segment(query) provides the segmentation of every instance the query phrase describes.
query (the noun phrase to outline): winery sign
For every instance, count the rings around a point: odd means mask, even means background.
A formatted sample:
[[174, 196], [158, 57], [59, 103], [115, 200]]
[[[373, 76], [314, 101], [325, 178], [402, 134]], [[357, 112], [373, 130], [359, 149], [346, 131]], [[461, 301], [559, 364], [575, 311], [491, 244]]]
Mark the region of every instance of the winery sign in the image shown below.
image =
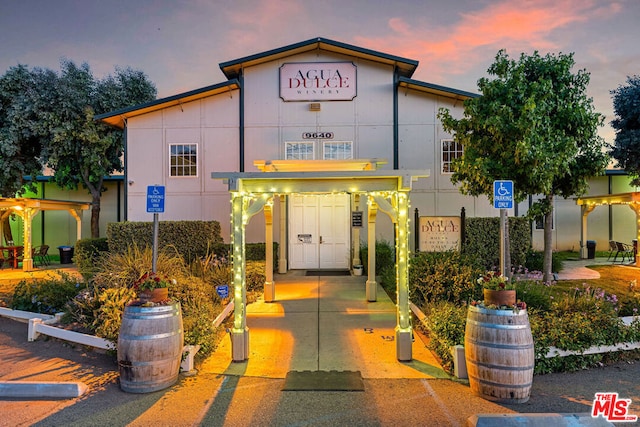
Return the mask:
[[460, 217], [419, 217], [419, 250], [422, 252], [442, 252], [450, 250], [458, 250], [460, 246], [461, 221]]
[[349, 101], [356, 97], [356, 78], [357, 70], [355, 64], [348, 62], [331, 62], [329, 63], [287, 63], [282, 65], [279, 70], [280, 78], [280, 97], [285, 101]]

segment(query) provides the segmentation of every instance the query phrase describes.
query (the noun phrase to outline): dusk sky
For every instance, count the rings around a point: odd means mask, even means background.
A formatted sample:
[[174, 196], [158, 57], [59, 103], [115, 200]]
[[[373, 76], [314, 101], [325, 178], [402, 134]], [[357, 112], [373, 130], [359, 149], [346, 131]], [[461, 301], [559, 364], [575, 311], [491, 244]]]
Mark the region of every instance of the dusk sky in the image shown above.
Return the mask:
[[477, 93], [477, 80], [485, 75], [498, 50], [504, 48], [512, 58], [518, 58], [521, 52], [575, 53], [576, 70], [584, 68], [592, 75], [588, 93], [594, 100], [596, 110], [605, 115], [607, 125], [600, 133], [611, 144], [615, 136], [608, 124], [613, 118], [611, 90], [626, 82], [627, 76], [640, 74], [640, 1], [636, 0], [385, 0], [240, 0], [232, 1], [210, 0], [4, 0], [0, 5], [0, 73], [18, 64], [60, 70], [60, 59], [65, 58], [78, 63], [87, 62], [98, 79], [113, 72], [115, 67], [130, 67], [144, 71], [156, 85], [159, 98], [225, 81], [219, 63], [317, 37], [321, 37], [419, 61], [413, 79]]

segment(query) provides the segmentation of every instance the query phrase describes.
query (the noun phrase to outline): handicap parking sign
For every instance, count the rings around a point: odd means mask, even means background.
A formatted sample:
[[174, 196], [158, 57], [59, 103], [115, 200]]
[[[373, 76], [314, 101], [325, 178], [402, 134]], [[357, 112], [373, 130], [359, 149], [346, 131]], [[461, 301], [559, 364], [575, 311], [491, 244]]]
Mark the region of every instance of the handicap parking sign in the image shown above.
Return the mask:
[[146, 209], [147, 213], [164, 213], [165, 207], [165, 187], [157, 185], [147, 186], [147, 202]]
[[513, 208], [514, 203], [513, 192], [513, 181], [507, 180], [497, 180], [499, 181], [494, 181], [493, 186], [494, 191], [493, 194], [494, 204], [494, 208], [499, 209], [509, 209]]

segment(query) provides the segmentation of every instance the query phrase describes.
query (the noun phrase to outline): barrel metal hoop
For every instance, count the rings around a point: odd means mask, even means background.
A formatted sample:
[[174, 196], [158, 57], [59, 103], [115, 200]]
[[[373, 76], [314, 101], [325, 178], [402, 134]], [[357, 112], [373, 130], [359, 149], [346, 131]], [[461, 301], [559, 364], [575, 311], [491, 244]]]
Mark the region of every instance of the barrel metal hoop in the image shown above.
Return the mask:
[[152, 320], [159, 319], [176, 317], [178, 313], [178, 311], [166, 314], [141, 315], [135, 314], [131, 314], [131, 312], [125, 314], [125, 317], [131, 319], [143, 320], [147, 319]]
[[476, 376], [470, 376], [470, 378], [472, 378], [483, 385], [487, 385], [497, 387], [501, 387], [516, 388], [523, 389], [528, 388], [532, 386], [532, 382], [529, 382], [525, 384], [507, 384], [497, 383], [481, 379]]
[[182, 334], [182, 330], [176, 330], [178, 331], [173, 331], [165, 333], [160, 334], [146, 335], [137, 335], [121, 334], [120, 336], [124, 340], [139, 341], [155, 339], [165, 338], [174, 336]]
[[510, 310], [494, 309], [490, 309], [471, 305], [467, 307], [472, 312], [492, 315], [503, 316], [526, 316], [527, 314], [526, 309]]
[[534, 365], [520, 366], [509, 366], [486, 363], [476, 361], [472, 361], [476, 366], [493, 369], [497, 369], [501, 371], [528, 371], [534, 369]]
[[489, 323], [467, 319], [467, 323], [470, 323], [477, 326], [482, 326], [487, 328], [498, 329], [508, 329], [513, 330], [526, 329], [530, 328], [530, 324], [499, 324]]
[[162, 364], [168, 364], [176, 362], [176, 356], [171, 356], [173, 357], [163, 359], [159, 359], [150, 361], [133, 361], [119, 360], [118, 365], [126, 368], [139, 368], [149, 366], [153, 366], [155, 367]]
[[482, 341], [468, 337], [464, 340], [473, 344], [480, 345], [484, 347], [494, 348], [501, 349], [511, 349], [526, 350], [534, 348], [534, 343], [510, 344], [503, 344], [493, 343], [485, 341]]

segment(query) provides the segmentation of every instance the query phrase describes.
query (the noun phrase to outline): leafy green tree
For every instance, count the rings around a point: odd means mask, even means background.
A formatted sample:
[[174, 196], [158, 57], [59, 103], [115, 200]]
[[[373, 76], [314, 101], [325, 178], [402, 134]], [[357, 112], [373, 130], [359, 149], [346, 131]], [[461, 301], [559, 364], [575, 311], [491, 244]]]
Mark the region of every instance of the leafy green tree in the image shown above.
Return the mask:
[[10, 68], [0, 79], [0, 171], [0, 194], [4, 197], [13, 197], [22, 195], [26, 191], [35, 189], [32, 182], [25, 179], [25, 176], [41, 174], [43, 166], [40, 157], [42, 146], [42, 130], [37, 127], [38, 117], [37, 111], [40, 107], [34, 89], [39, 71], [31, 71], [22, 65]]
[[124, 69], [116, 68], [116, 74], [101, 80], [94, 79], [88, 64], [77, 65], [69, 60], [62, 63], [62, 71], [50, 85], [41, 89], [39, 95], [43, 99], [49, 100], [49, 108], [43, 108], [39, 113], [39, 118], [46, 126], [48, 137], [47, 143], [43, 145], [42, 160], [55, 171], [53, 179], [61, 188], [76, 189], [81, 185], [88, 190], [92, 197], [91, 222], [92, 237], [99, 237], [99, 218], [101, 206], [101, 194], [105, 191], [104, 178], [109, 175], [123, 170], [122, 160], [123, 150], [122, 131], [93, 120], [94, 115], [150, 101], [156, 98], [156, 88], [147, 78], [145, 74], [128, 68]]
[[[45, 132], [38, 119], [38, 113], [43, 106], [40, 98], [37, 94], [37, 81], [47, 85], [55, 76], [53, 73], [38, 69], [31, 71], [23, 64], [9, 69], [0, 79], [0, 171], [0, 197], [18, 197], [28, 190], [35, 191], [35, 181], [25, 178], [39, 175], [43, 168], [41, 157], [43, 143], [42, 138]], [[10, 224], [10, 217], [5, 215], [3, 230], [5, 241], [13, 240]]]
[[635, 186], [640, 186], [640, 157], [638, 154], [640, 151], [640, 76], [635, 76], [631, 77], [627, 77], [627, 84], [612, 91], [614, 111], [616, 118], [610, 123], [616, 131], [615, 143], [610, 152], [612, 157], [616, 159], [619, 166], [625, 169], [632, 179], [631, 184]]
[[465, 100], [463, 118], [455, 119], [447, 109], [440, 109], [438, 116], [447, 132], [451, 132], [464, 149], [463, 155], [453, 162], [452, 183], [459, 184], [461, 193], [476, 196], [483, 194], [493, 197], [493, 180], [514, 180], [514, 201], [521, 202], [530, 194], [543, 196], [529, 211], [531, 218], [544, 218], [544, 280], [552, 281], [552, 217], [554, 196], [567, 197], [584, 194], [588, 187], [587, 179], [602, 173], [609, 159], [604, 150], [604, 142], [597, 134], [597, 128], [603, 124], [603, 116], [595, 111], [591, 99], [585, 94], [590, 75], [584, 70], [570, 72], [574, 65], [573, 54], [547, 55], [543, 57], [537, 52], [529, 56], [522, 53], [519, 60], [513, 60], [501, 49], [487, 73], [494, 78], [481, 78], [477, 83], [482, 96]]

